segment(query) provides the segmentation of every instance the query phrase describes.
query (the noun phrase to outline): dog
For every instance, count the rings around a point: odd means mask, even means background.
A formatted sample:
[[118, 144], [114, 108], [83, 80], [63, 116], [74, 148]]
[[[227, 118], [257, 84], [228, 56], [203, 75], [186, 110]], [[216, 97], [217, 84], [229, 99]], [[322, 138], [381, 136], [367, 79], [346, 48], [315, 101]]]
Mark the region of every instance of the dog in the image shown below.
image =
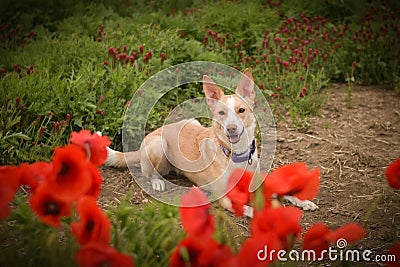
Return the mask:
[[[254, 173], [258, 173], [260, 169], [255, 134], [257, 123], [252, 110], [256, 96], [253, 77], [248, 68], [243, 72], [234, 94], [226, 95], [212, 79], [205, 75], [203, 77], [203, 89], [207, 103], [213, 115], [212, 127], [203, 127], [196, 119], [189, 119], [165, 125], [147, 135], [142, 142], [139, 150], [124, 153], [115, 151], [109, 148], [106, 165], [117, 167], [140, 163], [142, 175], [146, 178], [150, 179], [153, 190], [160, 191], [165, 191], [165, 183], [161, 177], [176, 169], [196, 185], [207, 191], [223, 196], [218, 200], [222, 207], [232, 211], [231, 201], [225, 196], [228, 179], [232, 171], [237, 168], [243, 168]], [[306, 210], [313, 210], [318, 207], [311, 201], [302, 201], [294, 197], [286, 197], [290, 202]], [[245, 205], [243, 214], [252, 218], [253, 212], [251, 207]]]

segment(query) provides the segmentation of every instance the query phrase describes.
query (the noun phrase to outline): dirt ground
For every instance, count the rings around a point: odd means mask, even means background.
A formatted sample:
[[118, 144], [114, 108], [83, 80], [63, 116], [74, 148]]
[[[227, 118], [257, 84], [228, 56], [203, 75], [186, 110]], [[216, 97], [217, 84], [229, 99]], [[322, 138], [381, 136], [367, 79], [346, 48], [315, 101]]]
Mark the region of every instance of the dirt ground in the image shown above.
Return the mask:
[[[365, 238], [356, 245], [357, 249], [369, 249], [375, 254], [383, 254], [396, 240], [400, 240], [400, 192], [388, 189], [384, 173], [387, 165], [400, 156], [400, 96], [394, 92], [374, 87], [367, 87], [355, 86], [352, 95], [353, 104], [350, 108], [346, 103], [346, 96], [345, 85], [332, 84], [327, 92], [329, 101], [320, 109], [318, 116], [311, 118], [310, 127], [305, 131], [299, 131], [290, 127], [285, 119], [277, 121], [277, 144], [273, 167], [292, 162], [301, 161], [306, 163], [310, 167], [319, 167], [321, 171], [321, 186], [319, 194], [314, 201], [320, 208], [314, 212], [304, 212], [302, 223], [304, 230], [308, 229], [314, 222], [324, 222], [333, 229], [349, 222], [356, 221], [361, 223], [365, 226], [367, 234]], [[102, 170], [105, 182], [102, 195], [102, 201], [109, 204], [116, 203], [125, 195], [129, 187], [135, 182], [129, 171], [105, 167]], [[154, 201], [136, 186], [131, 204], [136, 205], [149, 201]], [[182, 183], [182, 179], [178, 178], [175, 182]], [[138, 169], [136, 175], [140, 175]]]

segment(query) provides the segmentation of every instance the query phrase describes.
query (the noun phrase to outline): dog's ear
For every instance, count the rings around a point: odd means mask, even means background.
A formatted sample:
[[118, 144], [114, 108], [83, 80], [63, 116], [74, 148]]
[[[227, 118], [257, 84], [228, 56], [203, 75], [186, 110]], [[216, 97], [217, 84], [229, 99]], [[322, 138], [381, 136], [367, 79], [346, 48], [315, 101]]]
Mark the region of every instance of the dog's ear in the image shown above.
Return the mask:
[[210, 107], [210, 108], [214, 109], [215, 105], [221, 98], [224, 94], [223, 92], [218, 86], [212, 79], [205, 75], [203, 77], [203, 88], [206, 98], [207, 103]]
[[254, 80], [251, 72], [247, 69], [243, 72], [243, 75], [241, 79], [238, 84], [237, 88], [235, 92], [239, 95], [245, 99], [248, 104], [253, 105], [254, 103], [255, 97], [254, 84]]

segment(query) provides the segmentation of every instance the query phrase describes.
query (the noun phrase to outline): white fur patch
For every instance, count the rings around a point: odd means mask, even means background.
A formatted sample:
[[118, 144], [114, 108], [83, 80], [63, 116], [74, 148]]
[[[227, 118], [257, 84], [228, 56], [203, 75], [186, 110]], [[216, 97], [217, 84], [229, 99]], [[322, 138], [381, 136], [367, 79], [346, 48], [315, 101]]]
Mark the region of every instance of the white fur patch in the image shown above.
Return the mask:
[[241, 132], [242, 124], [240, 120], [236, 114], [235, 109], [236, 102], [234, 97], [233, 96], [229, 96], [226, 101], [226, 105], [227, 105], [229, 109], [228, 112], [226, 119], [226, 121], [224, 121], [224, 125], [225, 127], [229, 124], [233, 124], [237, 126], [238, 127], [238, 131], [239, 133]]
[[153, 190], [157, 191], [162, 192], [165, 190], [165, 182], [158, 178], [153, 178], [151, 181]]
[[245, 205], [243, 206], [244, 210], [244, 215], [250, 218], [253, 218], [254, 212], [254, 211], [253, 207]]
[[303, 209], [303, 210], [307, 210], [314, 211], [318, 209], [320, 208], [316, 205], [316, 204], [311, 201], [307, 200], [301, 200], [296, 197], [292, 196], [285, 196], [284, 198], [294, 205]]
[[230, 109], [234, 111], [235, 107], [235, 101], [234, 97], [230, 96], [227, 98], [227, 105]]
[[105, 164], [107, 166], [113, 166], [115, 165], [117, 161], [116, 156], [116, 151], [108, 147], [106, 147], [107, 151], [107, 158]]
[[194, 119], [190, 119], [189, 121], [188, 119], [188, 123], [193, 125], [200, 126], [201, 126], [200, 122], [198, 120]]

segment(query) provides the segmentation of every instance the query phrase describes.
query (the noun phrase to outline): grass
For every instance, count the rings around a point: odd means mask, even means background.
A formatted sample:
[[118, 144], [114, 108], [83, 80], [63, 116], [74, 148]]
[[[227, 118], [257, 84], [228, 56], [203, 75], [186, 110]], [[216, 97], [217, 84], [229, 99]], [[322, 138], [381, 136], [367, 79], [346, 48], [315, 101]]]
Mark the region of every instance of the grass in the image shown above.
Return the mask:
[[[6, 152], [0, 159], [0, 163], [14, 163], [48, 158], [53, 148], [64, 143], [71, 132], [83, 128], [100, 131], [110, 136], [116, 148], [121, 148], [121, 127], [126, 106], [139, 86], [152, 75], [165, 68], [176, 64], [198, 60], [220, 62], [240, 69], [251, 68], [257, 84], [268, 99], [275, 115], [279, 117], [280, 112], [289, 113], [297, 126], [307, 127], [308, 117], [316, 114], [325, 100], [322, 90], [330, 81], [346, 81], [346, 73], [351, 73], [357, 83], [384, 84], [393, 88], [398, 87], [399, 80], [397, 59], [399, 55], [398, 16], [386, 6], [369, 4], [359, 1], [360, 11], [349, 5], [339, 16], [335, 16], [343, 2], [329, 1], [333, 9], [331, 14], [311, 4], [295, 4], [291, 1], [238, 3], [221, 1], [206, 3], [194, 1], [181, 1], [179, 5], [166, 7], [167, 13], [153, 4], [122, 2], [118, 4], [96, 3], [84, 4], [72, 1], [62, 7], [66, 16], [54, 11], [54, 3], [49, 2], [43, 6], [46, 16], [41, 16], [40, 4], [32, 2], [13, 6], [18, 12], [4, 14], [1, 23], [1, 66], [3, 76], [0, 80], [0, 95], [3, 110], [0, 120], [0, 146]], [[155, 114], [149, 120], [149, 131], [159, 126], [176, 104], [194, 96], [202, 96], [201, 86], [183, 88], [177, 99], [163, 98], [159, 110], [165, 110], [165, 115]], [[377, 10], [383, 11], [382, 16], [368, 15]], [[30, 5], [32, 11], [28, 17], [27, 9]], [[356, 68], [352, 68], [352, 62], [357, 62]]]

